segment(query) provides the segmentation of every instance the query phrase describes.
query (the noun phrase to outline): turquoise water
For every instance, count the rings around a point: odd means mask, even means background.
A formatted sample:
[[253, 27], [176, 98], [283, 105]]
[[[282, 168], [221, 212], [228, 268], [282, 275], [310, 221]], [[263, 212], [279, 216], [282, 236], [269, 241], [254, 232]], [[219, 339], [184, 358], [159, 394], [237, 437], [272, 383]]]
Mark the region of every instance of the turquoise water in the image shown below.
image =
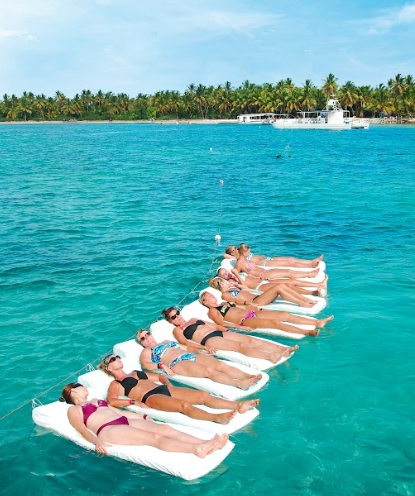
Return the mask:
[[[366, 132], [276, 131], [269, 126], [117, 124], [0, 125], [1, 165], [0, 253], [1, 257], [0, 301], [1, 353], [0, 432], [1, 436], [0, 467], [2, 494], [132, 494], [144, 489], [147, 494], [224, 494], [335, 495], [415, 495], [415, 408], [413, 351], [414, 289], [413, 255], [414, 251], [415, 127], [373, 127]], [[130, 463], [100, 457], [33, 425], [30, 400], [50, 388], [40, 399], [44, 404], [60, 396], [60, 382], [67, 383], [119, 342], [131, 337], [135, 330], [157, 319], [162, 308], [180, 301], [208, 274], [212, 262], [228, 243], [248, 242], [256, 253], [312, 258], [324, 252], [330, 278], [328, 307], [323, 315], [334, 313], [336, 319], [315, 339], [302, 339], [300, 349], [288, 363], [272, 370], [270, 384], [260, 392], [260, 417], [246, 429], [232, 436], [236, 448], [218, 469], [199, 481], [187, 482]], [[223, 246], [215, 247], [214, 236], [220, 232]]]

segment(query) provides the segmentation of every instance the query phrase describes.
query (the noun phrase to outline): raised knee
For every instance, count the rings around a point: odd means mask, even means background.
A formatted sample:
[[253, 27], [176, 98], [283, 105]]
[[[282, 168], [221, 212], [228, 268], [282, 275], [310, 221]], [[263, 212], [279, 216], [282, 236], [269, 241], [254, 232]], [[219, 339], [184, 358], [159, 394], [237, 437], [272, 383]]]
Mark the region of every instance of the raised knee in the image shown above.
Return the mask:
[[206, 367], [205, 372], [205, 376], [209, 378], [213, 375], [214, 371], [215, 370], [210, 367]]
[[185, 401], [181, 401], [180, 405], [180, 409], [182, 413], [188, 414], [192, 407], [189, 403]]

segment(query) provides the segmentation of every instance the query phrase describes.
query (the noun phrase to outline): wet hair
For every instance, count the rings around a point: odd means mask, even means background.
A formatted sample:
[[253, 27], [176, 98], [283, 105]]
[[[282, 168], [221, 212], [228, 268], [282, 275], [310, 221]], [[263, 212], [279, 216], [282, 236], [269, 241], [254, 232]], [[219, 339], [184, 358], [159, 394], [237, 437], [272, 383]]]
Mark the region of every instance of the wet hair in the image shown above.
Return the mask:
[[62, 396], [58, 398], [60, 402], [65, 402], [68, 404], [74, 404], [71, 398], [71, 394], [72, 390], [78, 383], [74, 382], [72, 382], [68, 384], [62, 389]]
[[242, 243], [239, 247], [238, 250], [239, 252], [246, 253], [250, 248], [250, 246], [246, 244]]
[[169, 315], [172, 310], [177, 310], [176, 307], [170, 307], [166, 309], [165, 309], [161, 312], [162, 314], [168, 322], [171, 322]]

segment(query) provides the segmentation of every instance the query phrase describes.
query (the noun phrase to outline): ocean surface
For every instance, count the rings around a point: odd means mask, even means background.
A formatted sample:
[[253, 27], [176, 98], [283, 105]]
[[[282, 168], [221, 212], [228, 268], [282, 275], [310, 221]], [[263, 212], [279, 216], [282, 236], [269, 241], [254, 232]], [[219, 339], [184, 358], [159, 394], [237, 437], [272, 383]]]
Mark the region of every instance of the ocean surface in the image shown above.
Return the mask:
[[[0, 394], [0, 494], [87, 495], [145, 494], [149, 495], [298, 495], [305, 496], [362, 495], [415, 495], [415, 367], [414, 363], [415, 127], [379, 126], [348, 132], [275, 130], [271, 126], [75, 123], [71, 124], [0, 125], [0, 256], [1, 389]], [[218, 469], [200, 480], [188, 482], [130, 463], [99, 456], [34, 425], [31, 415], [33, 397], [44, 404], [59, 398], [62, 385], [84, 372], [86, 364], [95, 363], [117, 343], [131, 338], [136, 330], [155, 321], [166, 306], [191, 302], [196, 296], [190, 292], [208, 277], [227, 244], [245, 242], [251, 245], [253, 253], [313, 258], [324, 253], [329, 279], [328, 305], [323, 314], [336, 316], [317, 338], [302, 339], [299, 350], [288, 362], [270, 371], [271, 382], [260, 393], [260, 416], [246, 428], [230, 437], [237, 446]], [[221, 247], [214, 244], [217, 233], [222, 236]]]

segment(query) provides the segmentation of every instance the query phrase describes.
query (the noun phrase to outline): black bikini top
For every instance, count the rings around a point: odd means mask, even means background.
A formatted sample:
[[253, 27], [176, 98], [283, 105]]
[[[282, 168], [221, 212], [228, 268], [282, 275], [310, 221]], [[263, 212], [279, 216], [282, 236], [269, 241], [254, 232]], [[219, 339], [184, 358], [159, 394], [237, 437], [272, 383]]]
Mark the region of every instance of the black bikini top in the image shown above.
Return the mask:
[[227, 303], [217, 307], [216, 308], [220, 313], [223, 316], [221, 317], [225, 317], [225, 316], [231, 307], [235, 307], [236, 305], [235, 303], [231, 302], [227, 302]]
[[198, 320], [197, 319], [196, 323], [192, 324], [188, 326], [184, 329], [183, 333], [186, 338], [186, 339], [191, 340], [196, 330], [199, 325], [204, 325], [205, 323], [204, 321]]
[[148, 377], [146, 373], [141, 371], [135, 370], [134, 372], [138, 375], [138, 379], [133, 378], [135, 377], [127, 377], [120, 381], [116, 381], [123, 386], [125, 393], [127, 397], [130, 392], [137, 384], [140, 379], [146, 380]]

